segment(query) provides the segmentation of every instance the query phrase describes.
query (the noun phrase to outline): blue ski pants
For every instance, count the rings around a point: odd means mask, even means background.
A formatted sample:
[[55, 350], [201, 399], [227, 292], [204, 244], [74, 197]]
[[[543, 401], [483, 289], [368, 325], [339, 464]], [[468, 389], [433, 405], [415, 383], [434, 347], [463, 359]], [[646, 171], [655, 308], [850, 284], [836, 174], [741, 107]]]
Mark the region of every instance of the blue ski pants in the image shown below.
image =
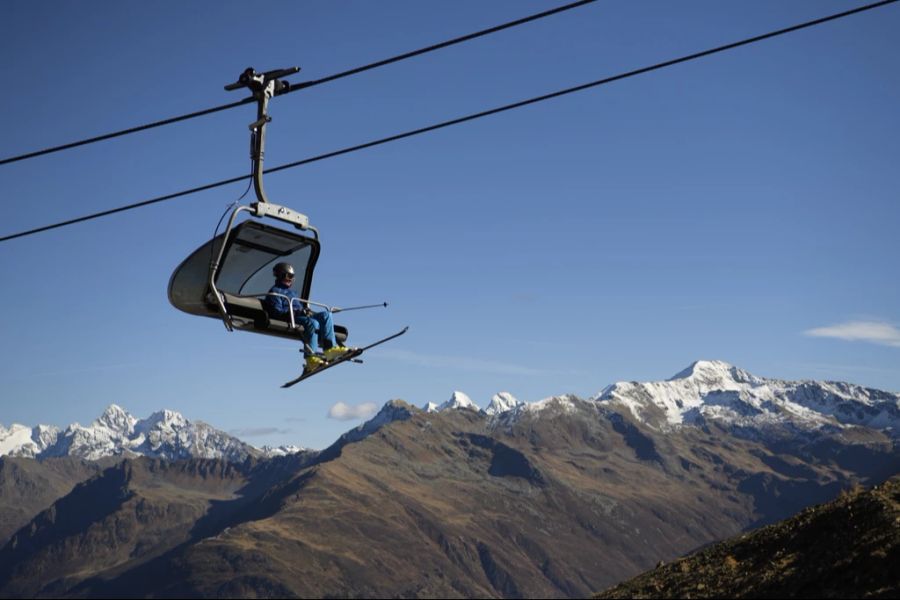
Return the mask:
[[310, 316], [302, 314], [295, 313], [295, 322], [303, 326], [304, 330], [304, 341], [314, 350], [319, 343], [322, 349], [326, 350], [337, 345], [331, 311], [325, 310], [320, 312], [314, 313]]

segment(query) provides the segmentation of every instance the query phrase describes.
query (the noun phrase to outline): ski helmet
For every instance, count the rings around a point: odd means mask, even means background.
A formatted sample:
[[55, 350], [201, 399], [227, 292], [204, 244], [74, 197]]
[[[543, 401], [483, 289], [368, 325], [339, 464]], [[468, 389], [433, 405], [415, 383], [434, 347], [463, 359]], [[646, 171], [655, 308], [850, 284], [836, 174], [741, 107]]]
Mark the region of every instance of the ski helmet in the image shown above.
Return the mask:
[[293, 266], [289, 263], [285, 262], [280, 262], [275, 265], [273, 269], [274, 275], [279, 278], [286, 274], [294, 275], [295, 274]]

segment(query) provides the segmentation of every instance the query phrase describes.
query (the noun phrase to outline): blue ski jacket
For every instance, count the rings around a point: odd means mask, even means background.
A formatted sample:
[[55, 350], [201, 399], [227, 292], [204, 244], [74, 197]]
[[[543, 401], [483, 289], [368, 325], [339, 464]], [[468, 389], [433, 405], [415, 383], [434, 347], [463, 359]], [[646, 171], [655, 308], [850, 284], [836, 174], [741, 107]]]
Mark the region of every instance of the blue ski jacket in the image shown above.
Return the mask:
[[286, 296], [292, 300], [300, 297], [292, 288], [284, 287], [277, 284], [268, 290], [270, 294], [279, 294], [277, 295], [267, 295], [264, 301], [266, 310], [271, 315], [282, 315], [285, 320], [289, 320], [289, 313], [292, 304], [294, 310], [300, 312], [304, 307], [298, 302], [293, 302], [282, 296]]

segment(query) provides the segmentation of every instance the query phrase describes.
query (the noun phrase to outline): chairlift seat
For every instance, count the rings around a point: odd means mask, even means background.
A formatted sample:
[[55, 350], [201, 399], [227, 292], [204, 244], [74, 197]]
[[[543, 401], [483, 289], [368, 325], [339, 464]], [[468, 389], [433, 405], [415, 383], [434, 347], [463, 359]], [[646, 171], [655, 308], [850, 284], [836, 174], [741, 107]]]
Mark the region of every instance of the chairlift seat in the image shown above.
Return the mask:
[[[270, 312], [266, 310], [263, 300], [256, 297], [241, 297], [223, 292], [224, 300], [229, 313], [233, 318], [233, 323], [238, 319], [242, 320], [244, 326], [240, 327], [235, 323], [235, 328], [244, 329], [264, 330], [270, 333], [294, 338], [300, 341], [303, 340], [304, 327], [298, 323], [292, 325], [290, 321], [273, 317]], [[343, 344], [348, 336], [348, 328], [335, 324], [335, 336], [338, 343]], [[215, 300], [210, 298], [210, 305], [216, 309]]]

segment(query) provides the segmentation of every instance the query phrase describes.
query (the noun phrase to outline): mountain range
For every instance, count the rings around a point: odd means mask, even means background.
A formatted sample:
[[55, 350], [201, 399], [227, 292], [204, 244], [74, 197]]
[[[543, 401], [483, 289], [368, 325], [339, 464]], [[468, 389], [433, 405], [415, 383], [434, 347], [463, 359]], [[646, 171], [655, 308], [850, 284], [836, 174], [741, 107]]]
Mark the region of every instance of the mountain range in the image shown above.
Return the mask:
[[[720, 361], [698, 361], [665, 382], [619, 382], [608, 386], [590, 400], [600, 405], [618, 405], [626, 408], [635, 419], [652, 429], [664, 432], [685, 426], [701, 426], [711, 421], [727, 427], [736, 435], [750, 436], [810, 434], [824, 430], [836, 432], [859, 426], [880, 430], [895, 438], [900, 435], [900, 395], [846, 383], [805, 381], [793, 382], [762, 378]], [[8, 430], [0, 423], [0, 456], [20, 456], [40, 459], [65, 456], [94, 460], [110, 456], [163, 458], [169, 460], [204, 458], [241, 462], [249, 458], [271, 457], [309, 450], [298, 446], [256, 448], [201, 421], [190, 421], [176, 411], [160, 410], [145, 419], [138, 419], [113, 403], [90, 425], [71, 424], [64, 429], [51, 425], [26, 426], [14, 423]], [[487, 408], [481, 410], [464, 392], [456, 391], [442, 404], [428, 403], [421, 409], [428, 412], [464, 409], [478, 411], [506, 422], [528, 411], [540, 411], [548, 400], [526, 404], [505, 391], [494, 395]], [[374, 421], [369, 427], [382, 424]]]
[[609, 386], [594, 398], [599, 403], [619, 404], [627, 408], [633, 416], [649, 426], [662, 431], [685, 425], [702, 426], [710, 421], [726, 425], [739, 435], [791, 434], [849, 430], [857, 426], [881, 430], [895, 438], [900, 435], [900, 395], [846, 383], [808, 381], [794, 382], [758, 377], [722, 361], [698, 361], [667, 381], [650, 383], [620, 382]]
[[[42, 454], [50, 448], [74, 448], [56, 442], [33, 454], [42, 460], [17, 457], [0, 458], [0, 510], [33, 495], [41, 501], [24, 507], [0, 538], [0, 596], [310, 596], [571, 597], [588, 595], [699, 547], [792, 515], [853, 485], [878, 483], [899, 472], [898, 431], [900, 396], [843, 383], [781, 381], [757, 377], [723, 362], [699, 361], [666, 382], [619, 382], [586, 399], [566, 395], [527, 404], [501, 392], [482, 410], [460, 391], [443, 404], [417, 408], [399, 400], [389, 401], [373, 419], [344, 434], [329, 448], [270, 457], [248, 450], [242, 459], [168, 456], [174, 426], [154, 438], [128, 416], [102, 420], [112, 439], [129, 441], [100, 462], [83, 460], [88, 454]], [[217, 435], [183, 436], [172, 448], [197, 449]], [[146, 448], [158, 454], [134, 457]]]
[[241, 462], [251, 457], [255, 458], [277, 456], [306, 450], [295, 446], [270, 447], [256, 448], [201, 421], [191, 421], [176, 411], [162, 410], [154, 413], [145, 419], [137, 419], [118, 405], [112, 404], [90, 425], [71, 424], [64, 429], [50, 425], [39, 425], [32, 427], [16, 424], [7, 429], [0, 424], [0, 455], [42, 459], [67, 456], [93, 461], [107, 457], [119, 457], [132, 458], [142, 456], [172, 460], [195, 458], [220, 459], [232, 462]]

